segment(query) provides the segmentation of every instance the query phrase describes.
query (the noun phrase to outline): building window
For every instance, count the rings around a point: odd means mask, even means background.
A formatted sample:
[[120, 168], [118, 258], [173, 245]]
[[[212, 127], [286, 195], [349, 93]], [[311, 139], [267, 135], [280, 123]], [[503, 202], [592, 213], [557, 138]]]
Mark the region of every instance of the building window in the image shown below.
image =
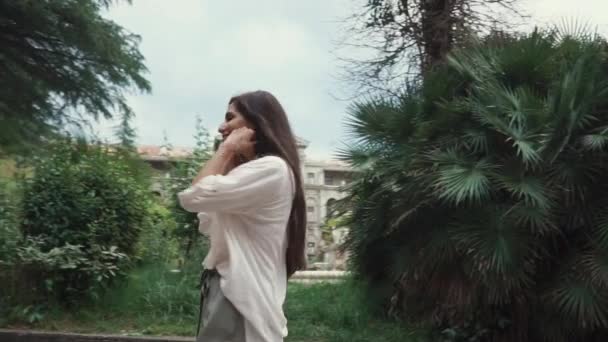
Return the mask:
[[314, 207], [312, 206], [308, 206], [307, 209], [308, 213], [314, 213]]
[[308, 183], [313, 184], [315, 183], [315, 174], [313, 173], [309, 173], [307, 174], [308, 182]]
[[326, 174], [325, 177], [325, 184], [328, 185], [333, 185], [334, 181], [333, 176], [331, 175]]

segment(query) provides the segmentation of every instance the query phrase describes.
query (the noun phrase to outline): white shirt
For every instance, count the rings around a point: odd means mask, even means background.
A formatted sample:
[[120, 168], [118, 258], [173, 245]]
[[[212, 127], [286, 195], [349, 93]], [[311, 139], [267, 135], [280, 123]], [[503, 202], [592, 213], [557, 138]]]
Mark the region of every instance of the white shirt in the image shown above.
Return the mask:
[[233, 169], [226, 175], [212, 175], [205, 177], [189, 188], [178, 194], [180, 204], [188, 211], [199, 213], [199, 230], [210, 237], [211, 247], [203, 263], [205, 268], [217, 270], [221, 276], [220, 286], [224, 294], [245, 318], [245, 333], [247, 342], [271, 342], [282, 341], [287, 334], [286, 320], [282, 307], [286, 296], [287, 278], [286, 272], [287, 224], [291, 211], [295, 189], [293, 175], [287, 163], [279, 157], [267, 156], [243, 164]]

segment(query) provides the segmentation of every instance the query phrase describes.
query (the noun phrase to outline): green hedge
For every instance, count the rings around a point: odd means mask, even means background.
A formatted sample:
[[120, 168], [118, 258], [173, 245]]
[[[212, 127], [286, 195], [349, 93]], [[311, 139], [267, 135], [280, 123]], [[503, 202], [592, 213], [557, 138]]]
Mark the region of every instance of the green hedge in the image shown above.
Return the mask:
[[148, 212], [151, 205], [148, 184], [142, 181], [138, 170], [133, 168], [130, 154], [124, 151], [110, 149], [100, 145], [63, 140], [49, 145], [46, 155], [33, 161], [33, 176], [24, 180], [21, 207], [20, 228], [24, 238], [18, 253], [18, 268], [24, 276], [24, 289], [35, 295], [50, 296], [60, 300], [69, 300], [92, 294], [92, 290], [105, 286], [117, 276], [130, 258], [135, 257], [137, 241], [141, 231], [150, 225]]

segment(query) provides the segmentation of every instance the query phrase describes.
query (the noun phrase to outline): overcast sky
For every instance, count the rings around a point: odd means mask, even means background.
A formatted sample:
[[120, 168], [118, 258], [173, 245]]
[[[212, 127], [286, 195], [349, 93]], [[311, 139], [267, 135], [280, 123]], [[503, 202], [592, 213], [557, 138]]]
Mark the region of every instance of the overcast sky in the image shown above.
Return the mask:
[[[244, 91], [262, 89], [273, 92], [285, 108], [297, 135], [311, 142], [307, 153], [314, 158], [329, 158], [345, 139], [344, 121], [348, 102], [336, 99], [335, 94], [344, 95], [344, 84], [335, 78], [341, 70], [334, 54], [334, 40], [340, 37], [338, 20], [352, 13], [353, 5], [362, 0], [173, 0], [134, 0], [131, 6], [122, 2], [111, 8], [107, 16], [130, 31], [143, 37], [140, 48], [150, 72], [147, 76], [152, 85], [152, 94], [129, 95], [129, 102], [136, 114], [134, 122], [138, 135], [138, 143], [161, 145], [164, 131], [173, 145], [192, 146], [195, 118], [199, 114], [212, 134], [223, 118], [227, 102], [230, 97]], [[533, 16], [527, 23], [555, 23], [567, 18], [570, 22], [574, 19], [596, 26], [604, 35], [608, 30], [608, 0], [524, 0], [521, 7]], [[97, 126], [101, 136], [109, 136], [111, 123], [105, 122]]]

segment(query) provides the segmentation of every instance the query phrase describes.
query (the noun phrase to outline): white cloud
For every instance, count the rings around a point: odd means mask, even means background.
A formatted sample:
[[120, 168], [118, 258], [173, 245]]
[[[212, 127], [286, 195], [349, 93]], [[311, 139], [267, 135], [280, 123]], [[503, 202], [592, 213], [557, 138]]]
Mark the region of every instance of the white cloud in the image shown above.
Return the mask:
[[527, 27], [530, 28], [534, 26], [546, 27], [557, 25], [561, 27], [565, 24], [570, 25], [575, 23], [584, 24], [604, 35], [608, 33], [608, 26], [606, 20], [606, 13], [608, 13], [608, 2], [604, 0], [578, 0], [574, 1], [568, 0], [525, 0], [522, 5], [530, 15], [532, 20], [528, 20]]
[[[246, 22], [228, 34], [225, 41], [216, 41], [211, 47], [211, 52], [214, 57], [225, 58], [234, 63], [235, 67], [249, 68], [253, 67], [262, 68], [266, 71], [280, 71], [285, 68], [292, 67], [301, 63], [310, 66], [318, 66], [320, 57], [323, 53], [303, 28], [283, 20], [276, 20], [272, 22], [266, 22], [262, 23], [253, 21]], [[317, 65], [313, 64], [316, 60]]]
[[[230, 1], [210, 0], [139, 0], [130, 5], [120, 2], [109, 10], [108, 16], [129, 30], [142, 36], [141, 50], [150, 70], [149, 78], [153, 88], [152, 95], [133, 95], [128, 99], [137, 116], [135, 122], [141, 144], [161, 144], [164, 129], [174, 145], [189, 145], [193, 143], [195, 116], [199, 114], [213, 134], [222, 119], [228, 99], [239, 92], [257, 89], [265, 89], [273, 92], [286, 108], [293, 127], [297, 134], [310, 141], [309, 152], [315, 158], [327, 157], [333, 154], [345, 135], [343, 124], [348, 103], [336, 100], [330, 94], [343, 94], [344, 85], [332, 78], [339, 73], [339, 65], [331, 52], [335, 47], [331, 42], [340, 35], [338, 20], [351, 14], [357, 0], [310, 0], [306, 1], [284, 0]], [[606, 34], [605, 15], [608, 11], [608, 4], [603, 0], [522, 0], [522, 7], [533, 15], [527, 26], [558, 22], [561, 18], [581, 19], [599, 27]], [[111, 123], [101, 123], [98, 127], [104, 136], [111, 134]]]
[[[132, 6], [119, 5], [111, 9], [108, 16], [129, 30], [142, 36], [141, 50], [150, 70], [149, 78], [153, 88], [152, 95], [131, 95], [128, 100], [137, 116], [134, 122], [139, 134], [139, 143], [160, 144], [164, 130], [173, 144], [186, 145], [192, 144], [194, 118], [198, 113], [213, 133], [222, 119], [228, 99], [239, 92], [257, 89], [265, 89], [273, 92], [286, 108], [294, 129], [298, 134], [311, 141], [311, 153], [318, 157], [330, 156], [334, 136], [340, 136], [345, 104], [337, 101], [328, 94], [338, 86], [332, 78], [335, 69], [334, 58], [330, 53], [334, 19], [343, 15], [343, 0], [326, 3], [321, 0], [303, 2], [272, 0], [261, 0], [256, 2], [183, 0], [172, 2], [158, 0], [134, 1]], [[110, 123], [102, 123], [98, 126], [104, 135], [111, 133]]]

